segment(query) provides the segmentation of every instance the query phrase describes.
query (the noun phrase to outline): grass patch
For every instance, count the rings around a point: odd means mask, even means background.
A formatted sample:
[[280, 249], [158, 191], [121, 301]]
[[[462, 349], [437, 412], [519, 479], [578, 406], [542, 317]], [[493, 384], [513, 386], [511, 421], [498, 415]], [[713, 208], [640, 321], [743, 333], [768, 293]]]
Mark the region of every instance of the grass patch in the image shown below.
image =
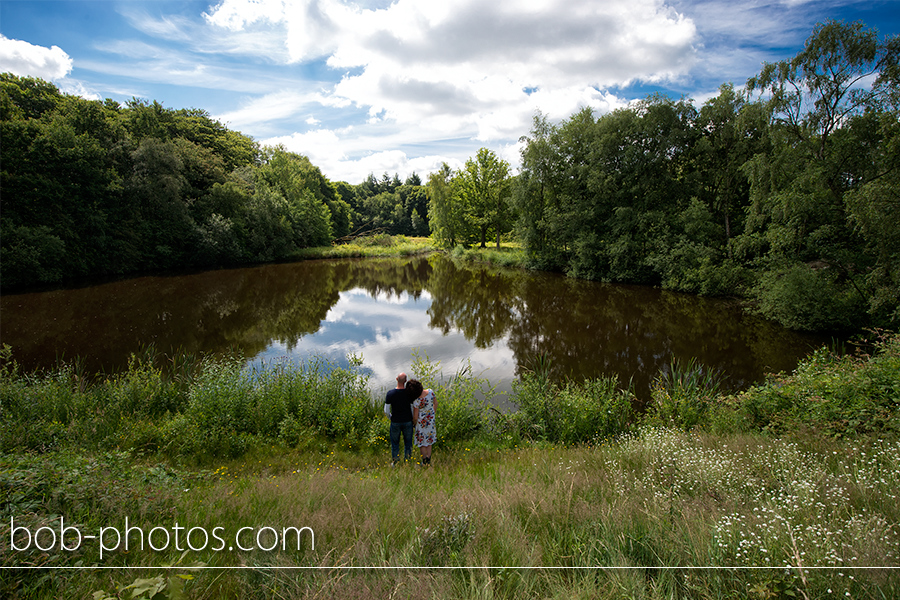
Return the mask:
[[451, 250], [449, 254], [452, 258], [468, 262], [476, 262], [487, 263], [501, 267], [516, 268], [524, 268], [528, 265], [526, 251], [519, 244], [510, 242], [503, 242], [500, 249], [493, 247], [482, 248], [478, 247], [466, 248], [460, 245]]
[[[193, 552], [112, 549], [101, 558], [95, 547], [77, 552], [3, 553], [7, 566], [91, 564], [122, 567], [114, 570], [4, 571], [2, 588], [7, 597], [56, 598], [62, 589], [71, 597], [87, 597], [100, 589], [111, 595], [140, 578], [186, 573], [185, 592], [189, 598], [273, 598], [316, 598], [326, 589], [337, 597], [398, 596], [407, 598], [558, 597], [742, 597], [885, 598], [900, 592], [900, 575], [886, 568], [900, 559], [900, 510], [895, 491], [900, 483], [900, 443], [821, 441], [813, 449], [801, 442], [758, 435], [723, 436], [644, 427], [621, 439], [593, 446], [532, 445], [505, 449], [466, 448], [440, 449], [433, 467], [388, 466], [388, 449], [367, 458], [335, 448], [327, 453], [274, 448], [268, 454], [199, 471], [170, 468], [163, 472], [136, 457], [101, 455], [91, 460], [52, 454], [4, 459], [3, 473], [18, 472], [19, 508], [12, 513], [17, 527], [29, 523], [21, 506], [34, 518], [62, 513], [83, 527], [121, 526], [127, 516], [135, 526], [194, 529]], [[198, 528], [213, 531], [228, 542], [241, 527], [251, 527], [241, 540], [246, 550], [216, 551], [214, 538], [205, 550]], [[233, 570], [162, 570], [180, 560], [182, 565], [247, 567]], [[277, 544], [284, 528], [310, 529], [287, 547]], [[0, 534], [8, 536], [10, 510], [6, 510]], [[160, 567], [150, 571], [128, 569], [135, 566]], [[316, 567], [302, 570], [282, 570], [275, 567]]]
[[305, 248], [300, 250], [291, 257], [295, 260], [330, 258], [394, 257], [408, 256], [429, 253], [435, 250], [430, 238], [424, 237], [410, 237], [399, 235], [393, 236], [386, 234], [380, 233], [368, 236], [361, 236], [350, 242], [320, 247]]

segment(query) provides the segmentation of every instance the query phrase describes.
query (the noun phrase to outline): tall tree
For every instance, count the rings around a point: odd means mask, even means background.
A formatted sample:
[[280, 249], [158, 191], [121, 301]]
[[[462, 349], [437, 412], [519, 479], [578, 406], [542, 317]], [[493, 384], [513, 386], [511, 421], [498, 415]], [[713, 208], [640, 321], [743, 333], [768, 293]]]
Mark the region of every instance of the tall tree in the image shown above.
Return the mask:
[[426, 188], [428, 196], [428, 211], [430, 219], [430, 232], [440, 246], [451, 248], [462, 242], [465, 228], [460, 204], [454, 189], [454, 174], [448, 163], [443, 163], [439, 171], [429, 174]]
[[521, 166], [512, 197], [512, 202], [518, 215], [517, 227], [519, 237], [523, 241], [532, 261], [549, 268], [560, 268], [563, 261], [559, 255], [568, 238], [553, 226], [559, 221], [553, 217], [559, 206], [559, 198], [556, 187], [556, 176], [560, 168], [555, 143], [556, 128], [549, 123], [545, 115], [538, 113], [534, 116], [531, 136], [522, 136]]
[[[767, 245], [760, 248], [772, 266], [775, 275], [763, 279], [757, 294], [778, 318], [795, 326], [826, 328], [855, 326], [861, 301], [871, 304], [877, 293], [860, 274], [877, 267], [860, 236], [873, 231], [848, 212], [848, 200], [853, 199], [851, 210], [859, 216], [870, 214], [864, 203], [884, 195], [861, 195], [860, 189], [874, 191], [873, 182], [890, 182], [897, 161], [884, 160], [894, 154], [885, 145], [892, 136], [876, 125], [887, 106], [896, 113], [897, 88], [900, 83], [900, 36], [879, 40], [876, 29], [865, 30], [863, 24], [831, 21], [817, 26], [801, 52], [791, 59], [765, 65], [759, 75], [748, 80], [748, 89], [764, 96], [772, 118], [772, 153], [758, 155], [745, 167], [751, 181], [752, 206], [748, 218], [748, 235], [763, 235]], [[831, 319], [819, 319], [822, 314], [833, 315]]]
[[509, 186], [509, 165], [493, 152], [485, 148], [481, 148], [474, 159], [468, 159], [460, 173], [461, 191], [466, 207], [466, 219], [480, 231], [480, 243], [482, 248], [486, 247], [487, 232], [493, 230], [496, 235], [496, 243], [499, 250], [501, 236], [509, 227], [509, 213], [507, 205]]

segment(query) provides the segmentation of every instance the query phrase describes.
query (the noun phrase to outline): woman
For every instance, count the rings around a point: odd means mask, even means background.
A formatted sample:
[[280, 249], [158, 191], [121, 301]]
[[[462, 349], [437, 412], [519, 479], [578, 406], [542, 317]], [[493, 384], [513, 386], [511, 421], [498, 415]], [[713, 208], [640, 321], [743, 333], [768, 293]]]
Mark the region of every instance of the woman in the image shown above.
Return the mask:
[[406, 386], [410, 393], [412, 400], [414, 430], [414, 443], [420, 450], [423, 465], [430, 465], [432, 446], [436, 440], [435, 413], [435, 393], [430, 389], [424, 389], [422, 384], [414, 379], [410, 379]]

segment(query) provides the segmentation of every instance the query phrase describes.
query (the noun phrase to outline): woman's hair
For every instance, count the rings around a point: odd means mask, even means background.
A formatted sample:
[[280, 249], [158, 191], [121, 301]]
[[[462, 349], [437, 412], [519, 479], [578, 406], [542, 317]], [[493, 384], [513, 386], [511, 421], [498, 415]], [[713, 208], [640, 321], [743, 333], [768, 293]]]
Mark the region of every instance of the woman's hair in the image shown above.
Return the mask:
[[405, 389], [409, 392], [410, 396], [410, 400], [413, 400], [421, 395], [424, 389], [422, 384], [418, 380], [414, 379], [409, 379], [406, 384]]

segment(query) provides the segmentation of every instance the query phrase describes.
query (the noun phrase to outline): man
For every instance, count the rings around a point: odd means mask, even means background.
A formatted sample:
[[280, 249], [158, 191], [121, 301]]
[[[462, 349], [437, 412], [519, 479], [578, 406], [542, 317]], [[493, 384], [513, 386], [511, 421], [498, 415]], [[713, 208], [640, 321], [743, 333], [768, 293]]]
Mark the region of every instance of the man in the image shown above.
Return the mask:
[[397, 387], [387, 392], [384, 408], [384, 412], [390, 419], [390, 439], [392, 459], [392, 464], [396, 464], [399, 459], [399, 441], [402, 433], [404, 443], [404, 455], [406, 460], [411, 459], [413, 430], [411, 398], [405, 387], [408, 376], [402, 372], [396, 377]]

